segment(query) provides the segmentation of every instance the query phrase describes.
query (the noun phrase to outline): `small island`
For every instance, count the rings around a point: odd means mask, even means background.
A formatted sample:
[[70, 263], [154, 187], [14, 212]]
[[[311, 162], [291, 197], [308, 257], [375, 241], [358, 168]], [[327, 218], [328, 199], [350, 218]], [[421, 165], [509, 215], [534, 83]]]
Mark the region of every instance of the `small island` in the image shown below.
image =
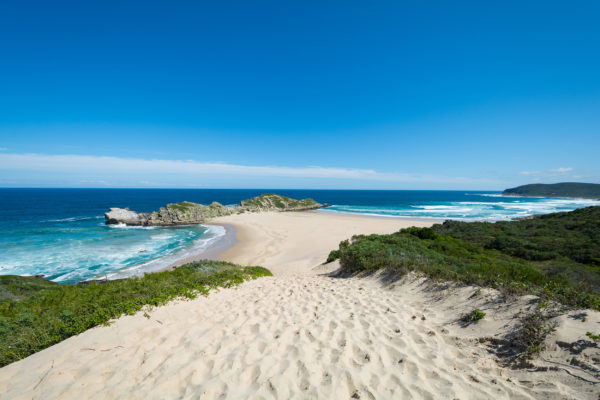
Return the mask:
[[596, 199], [600, 199], [600, 184], [588, 183], [564, 182], [566, 183], [546, 184], [530, 184], [504, 190], [502, 195], [507, 196], [541, 197], [556, 197], [575, 198]]
[[106, 224], [123, 224], [133, 226], [166, 226], [200, 224], [211, 218], [247, 212], [256, 212], [275, 211], [279, 212], [292, 211], [302, 211], [318, 209], [325, 206], [311, 199], [298, 200], [272, 193], [265, 193], [251, 199], [241, 201], [238, 205], [232, 207], [223, 205], [217, 202], [206, 205], [185, 201], [179, 203], [169, 204], [152, 213], [142, 213], [133, 211], [128, 208], [111, 208], [109, 212], [105, 213]]

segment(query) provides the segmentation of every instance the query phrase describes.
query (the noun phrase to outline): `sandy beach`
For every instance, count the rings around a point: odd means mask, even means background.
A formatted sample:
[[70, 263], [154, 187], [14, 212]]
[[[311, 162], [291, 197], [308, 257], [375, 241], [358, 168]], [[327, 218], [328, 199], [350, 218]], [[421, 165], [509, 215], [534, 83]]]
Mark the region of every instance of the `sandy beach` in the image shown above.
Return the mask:
[[330, 251], [338, 248], [339, 242], [358, 234], [388, 234], [410, 226], [430, 226], [433, 222], [425, 220], [411, 220], [395, 218], [338, 215], [313, 212], [298, 212], [284, 213], [271, 212], [267, 213], [241, 214], [211, 220], [213, 224], [228, 224], [236, 228], [237, 244], [219, 255], [220, 259], [244, 265], [260, 265], [269, 269], [277, 276], [302, 275], [313, 275], [317, 267], [325, 262]]
[[[2, 399], [123, 399], [176, 399], [388, 399], [395, 398], [466, 399], [563, 398], [597, 399], [600, 389], [597, 367], [600, 357], [597, 346], [577, 349], [578, 363], [570, 362], [574, 351], [560, 343], [576, 343], [589, 331], [597, 331], [600, 324], [600, 313], [575, 311], [557, 318], [558, 326], [551, 342], [532, 368], [514, 370], [503, 365], [481, 337], [507, 338], [517, 321], [516, 316], [534, 306], [530, 295], [503, 303], [497, 291], [484, 289], [474, 298], [476, 288], [437, 284], [413, 275], [394, 283], [375, 277], [342, 278], [329, 275], [339, 264], [322, 265], [331, 249], [354, 234], [391, 233], [407, 226], [428, 226], [431, 222], [335, 215], [312, 212], [237, 214], [210, 221], [235, 227], [236, 244], [219, 255], [221, 259], [245, 265], [261, 265], [271, 270], [275, 276], [244, 283], [236, 288], [213, 291], [209, 296], [187, 301], [178, 301], [132, 316], [123, 316], [108, 326], [96, 327], [0, 370], [0, 391]], [[461, 314], [478, 306], [490, 316], [476, 324], [466, 326], [458, 321]]]

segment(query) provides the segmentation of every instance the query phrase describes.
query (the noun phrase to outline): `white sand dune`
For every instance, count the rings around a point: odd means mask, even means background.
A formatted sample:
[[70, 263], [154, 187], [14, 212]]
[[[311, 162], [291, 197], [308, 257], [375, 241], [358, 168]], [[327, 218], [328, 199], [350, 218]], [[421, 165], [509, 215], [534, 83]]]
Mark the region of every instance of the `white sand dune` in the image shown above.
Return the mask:
[[[412, 277], [385, 286], [376, 278], [338, 278], [325, 275], [336, 265], [320, 266], [328, 253], [339, 241], [356, 233], [391, 232], [413, 223], [401, 220], [324, 215], [316, 213], [292, 213], [288, 214], [250, 214], [223, 218], [216, 222], [233, 224], [237, 230], [239, 243], [222, 257], [240, 263], [265, 265], [276, 275], [245, 283], [236, 288], [219, 290], [196, 300], [175, 302], [149, 311], [150, 318], [139, 315], [122, 317], [108, 327], [97, 327], [0, 370], [0, 398], [5, 399], [42, 399], [123, 398], [144, 399], [186, 398], [214, 399], [382, 399], [415, 398], [449, 399], [556, 398], [598, 398], [600, 388], [592, 368], [599, 349], [591, 347], [583, 350], [578, 356], [589, 368], [568, 364], [565, 349], [552, 343], [542, 356], [546, 365], [560, 366], [551, 371], [515, 370], [503, 367], [477, 338], [485, 336], [503, 336], [514, 327], [516, 314], [531, 307], [531, 298], [524, 297], [509, 304], [500, 303], [494, 290], [483, 290], [481, 296], [473, 297], [474, 288], [450, 286], [442, 289], [425, 280]], [[556, 336], [575, 342], [583, 332], [600, 327], [599, 313], [586, 312], [586, 323], [565, 315]], [[458, 316], [476, 306], [488, 311], [488, 317], [475, 325], [464, 327], [457, 323]]]

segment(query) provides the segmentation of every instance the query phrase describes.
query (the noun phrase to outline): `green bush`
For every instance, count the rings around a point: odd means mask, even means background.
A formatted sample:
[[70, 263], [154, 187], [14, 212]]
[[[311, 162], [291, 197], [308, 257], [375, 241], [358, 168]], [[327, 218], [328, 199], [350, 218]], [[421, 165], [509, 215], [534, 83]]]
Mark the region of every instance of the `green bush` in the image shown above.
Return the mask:
[[533, 218], [515, 221], [500, 221], [495, 223], [483, 222], [471, 222], [447, 221], [442, 224], [436, 224], [432, 228], [435, 232], [448, 235], [489, 249], [495, 249], [510, 255], [532, 261], [563, 259], [573, 262], [594, 265], [599, 265], [600, 255], [600, 207], [595, 206], [580, 209], [570, 212], [553, 213], [537, 216]]
[[600, 341], [600, 335], [596, 335], [591, 332], [586, 332], [586, 336], [590, 338], [591, 340], [596, 341]]
[[471, 312], [466, 314], [461, 317], [461, 321], [467, 323], [475, 322], [475, 323], [482, 319], [486, 316], [486, 313], [482, 311], [478, 308], [474, 308]]
[[421, 239], [431, 239], [431, 240], [435, 239], [437, 235], [433, 229], [429, 228], [410, 227], [403, 230], [404, 233], [407, 233], [417, 237]]
[[340, 251], [338, 250], [332, 250], [329, 254], [327, 259], [326, 262], [328, 263], [332, 262], [336, 260], [340, 257]]

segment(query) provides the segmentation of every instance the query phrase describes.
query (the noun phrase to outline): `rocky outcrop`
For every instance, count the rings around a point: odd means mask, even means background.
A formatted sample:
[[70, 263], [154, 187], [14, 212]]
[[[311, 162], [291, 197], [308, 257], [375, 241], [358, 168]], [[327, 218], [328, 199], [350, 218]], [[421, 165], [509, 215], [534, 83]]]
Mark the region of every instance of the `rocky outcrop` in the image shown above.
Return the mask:
[[122, 223], [133, 226], [164, 226], [194, 224], [198, 224], [203, 222], [208, 218], [212, 218], [232, 214], [233, 208], [224, 206], [219, 203], [214, 202], [208, 206], [204, 205], [185, 201], [180, 203], [168, 204], [166, 207], [162, 207], [157, 211], [150, 213], [140, 213], [127, 209], [115, 208], [111, 208], [109, 212], [105, 214], [106, 224], [115, 224]]
[[106, 224], [117, 224], [121, 223], [132, 226], [171, 226], [176, 225], [199, 224], [204, 222], [208, 219], [235, 213], [273, 211], [300, 211], [320, 208], [323, 206], [311, 199], [296, 200], [291, 198], [275, 194], [264, 194], [251, 199], [242, 201], [239, 205], [232, 207], [225, 206], [217, 202], [213, 202], [209, 206], [186, 201], [169, 205], [151, 213], [139, 213], [126, 208], [111, 208], [109, 212], [105, 213]]
[[123, 209], [121, 208], [110, 208], [109, 212], [105, 214], [106, 224], [113, 224], [124, 223], [128, 225], [143, 225], [144, 215], [148, 214], [139, 213], [132, 211], [128, 208]]
[[251, 199], [242, 201], [239, 205], [238, 208], [243, 211], [257, 212], [264, 211], [300, 211], [317, 209], [322, 207], [322, 205], [311, 199], [296, 200], [285, 196], [269, 193], [265, 193]]

